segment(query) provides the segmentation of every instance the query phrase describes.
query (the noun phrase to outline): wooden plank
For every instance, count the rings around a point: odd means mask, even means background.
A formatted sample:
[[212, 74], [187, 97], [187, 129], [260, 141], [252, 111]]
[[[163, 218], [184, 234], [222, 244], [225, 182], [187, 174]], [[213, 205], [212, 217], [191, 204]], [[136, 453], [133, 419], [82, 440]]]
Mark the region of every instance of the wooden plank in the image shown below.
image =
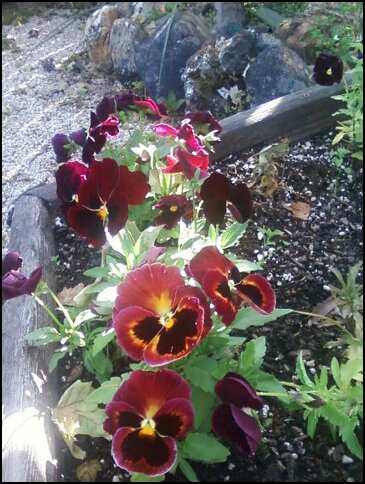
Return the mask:
[[[47, 410], [54, 405], [49, 385], [43, 386], [41, 394], [35, 382], [37, 378], [42, 379], [42, 373], [47, 376], [47, 367], [50, 351], [49, 346], [44, 350], [28, 347], [24, 339], [26, 334], [42, 326], [50, 324], [45, 313], [33, 300], [31, 296], [23, 296], [6, 301], [3, 306], [2, 345], [2, 358], [3, 370], [2, 381], [3, 403], [3, 461], [2, 482], [56, 482], [56, 469], [54, 464], [55, 448], [51, 422]], [[55, 255], [55, 247], [53, 235], [53, 223], [51, 215], [40, 198], [33, 196], [21, 196], [15, 204], [11, 230], [9, 248], [18, 251], [24, 260], [22, 269], [26, 275], [39, 266], [43, 266], [43, 278], [53, 288], [55, 277], [50, 258]]]
[[[316, 86], [304, 89], [296, 92], [273, 100], [246, 111], [241, 112], [220, 121], [223, 130], [220, 134], [221, 142], [216, 144], [213, 160], [222, 159], [230, 154], [239, 152], [251, 147], [264, 143], [268, 145], [286, 136], [290, 141], [295, 141], [329, 129], [336, 125], [336, 118], [332, 115], [341, 107], [341, 102], [335, 100], [330, 97], [344, 92], [344, 84], [340, 83], [333, 86]], [[345, 75], [346, 82], [350, 83], [352, 79], [352, 71]]]

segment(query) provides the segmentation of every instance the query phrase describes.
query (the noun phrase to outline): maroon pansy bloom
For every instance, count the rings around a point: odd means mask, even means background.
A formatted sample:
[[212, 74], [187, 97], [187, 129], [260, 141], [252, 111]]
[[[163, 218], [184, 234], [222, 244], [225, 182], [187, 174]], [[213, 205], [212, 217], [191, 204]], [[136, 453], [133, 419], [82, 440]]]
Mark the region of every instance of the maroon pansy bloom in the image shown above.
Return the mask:
[[204, 182], [201, 188], [200, 195], [203, 202], [203, 210], [209, 223], [214, 224], [221, 224], [223, 222], [227, 206], [232, 215], [238, 222], [243, 223], [251, 216], [253, 205], [252, 199], [250, 191], [245, 183], [240, 183], [234, 184], [225, 176], [217, 172], [213, 172]]
[[127, 381], [123, 383], [105, 409], [107, 418], [104, 424], [105, 431], [113, 435], [112, 442], [112, 453], [115, 463], [121, 468], [131, 473], [136, 472], [151, 476], [158, 476], [167, 473], [175, 464], [177, 457], [177, 447], [176, 440], [182, 440], [193, 427], [194, 413], [191, 401], [191, 390], [187, 382], [173, 370], [147, 371], [137, 370], [133, 372]]
[[165, 106], [162, 104], [156, 103], [152, 98], [144, 98], [134, 94], [132, 92], [128, 91], [112, 97], [110, 96], [105, 96], [96, 108], [96, 114], [100, 122], [103, 121], [112, 114], [116, 114], [120, 111], [127, 109], [128, 107], [135, 106], [144, 110], [146, 115], [154, 119], [159, 119], [168, 115]]
[[161, 197], [157, 204], [154, 207], [161, 211], [158, 216], [154, 219], [156, 225], [164, 225], [166, 229], [170, 229], [176, 226], [179, 220], [183, 218], [186, 222], [191, 221], [193, 213], [193, 207], [192, 202], [187, 199], [185, 195], [170, 195]]
[[21, 295], [30, 294], [35, 290], [42, 276], [42, 268], [40, 267], [33, 271], [29, 277], [27, 277], [19, 271], [22, 264], [22, 259], [17, 252], [9, 252], [4, 258], [2, 262], [2, 301], [8, 300]]
[[84, 144], [82, 154], [82, 160], [86, 163], [90, 164], [94, 159], [94, 154], [100, 152], [108, 138], [109, 137], [115, 137], [119, 132], [119, 125], [120, 123], [118, 117], [114, 115], [110, 115], [108, 118], [101, 122], [100, 121], [95, 113], [91, 111], [90, 122], [90, 126], [87, 138]]
[[67, 162], [60, 165], [55, 175], [57, 188], [57, 195], [60, 200], [64, 203], [68, 203], [73, 202], [82, 182], [86, 180], [89, 169], [88, 165], [76, 160], [71, 160]]
[[210, 330], [212, 326], [209, 306], [204, 294], [199, 288], [186, 286], [178, 268], [158, 263], [145, 264], [141, 267], [130, 272], [125, 279], [118, 287], [118, 294], [113, 311], [113, 325], [115, 329], [117, 341], [130, 358], [137, 361], [144, 361], [151, 366], [159, 366], [167, 364], [185, 357], [197, 346]]
[[86, 130], [82, 128], [82, 129], [75, 131], [68, 135], [62, 133], [58, 133], [54, 135], [51, 141], [53, 149], [56, 155], [56, 162], [61, 163], [65, 162], [69, 160], [73, 152], [72, 143], [75, 143], [80, 146], [83, 146], [86, 140], [87, 135]]
[[314, 67], [313, 73], [313, 77], [316, 83], [324, 86], [328, 86], [341, 82], [343, 74], [343, 62], [338, 56], [322, 53], [317, 57]]
[[219, 437], [235, 446], [242, 452], [251, 456], [255, 454], [258, 445], [261, 439], [261, 432], [256, 419], [246, 413], [243, 409], [248, 408], [259, 410], [263, 407], [263, 401], [256, 393], [249, 383], [240, 375], [233, 373], [228, 373], [225, 377], [218, 382], [215, 387], [216, 393], [223, 403], [216, 408], [212, 416], [212, 429]]
[[184, 119], [189, 119], [189, 121], [195, 128], [196, 126], [197, 131], [206, 134], [210, 131], [215, 131], [218, 133], [222, 131], [222, 127], [217, 120], [210, 111], [198, 111], [196, 112], [189, 112], [184, 115]]
[[137, 205], [143, 203], [145, 196], [150, 189], [145, 175], [140, 172], [130, 172], [127, 167], [118, 165], [114, 159], [106, 158], [100, 161], [93, 161], [88, 172], [86, 179], [80, 185], [75, 201], [67, 210], [67, 222], [77, 233], [86, 238], [89, 243], [99, 248], [106, 242], [105, 227], [111, 235], [116, 235], [125, 224], [128, 217], [128, 204]]
[[156, 134], [163, 137], [175, 137], [184, 147], [179, 146], [174, 149], [172, 154], [166, 157], [166, 162], [167, 166], [162, 171], [169, 174], [178, 173], [183, 173], [188, 179], [192, 179], [197, 169], [201, 172], [202, 176], [206, 176], [209, 165], [209, 155], [199, 138], [195, 133], [193, 127], [189, 124], [188, 120], [184, 120], [179, 129], [164, 123], [160, 123], [153, 128]]
[[236, 266], [213, 246], [209, 246], [202, 249], [190, 262], [188, 268], [188, 272], [199, 282], [203, 289], [214, 305], [217, 312], [222, 318], [222, 322], [227, 326], [233, 322], [238, 310], [243, 303], [247, 304], [260, 313], [265, 315], [270, 313], [275, 309], [276, 301], [275, 293], [269, 282], [260, 274], [247, 274], [240, 273]]

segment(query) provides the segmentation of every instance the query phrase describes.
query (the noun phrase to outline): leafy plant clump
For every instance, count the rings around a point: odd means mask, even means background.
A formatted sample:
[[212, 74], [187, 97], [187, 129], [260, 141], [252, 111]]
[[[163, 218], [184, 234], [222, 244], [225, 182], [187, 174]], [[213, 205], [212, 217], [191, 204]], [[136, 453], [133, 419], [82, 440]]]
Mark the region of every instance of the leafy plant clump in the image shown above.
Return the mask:
[[[274, 397], [292, 409], [304, 409], [311, 436], [319, 417], [327, 419], [356, 456], [360, 456], [356, 434], [363, 406], [358, 397], [362, 372], [358, 363], [331, 364], [335, 386], [329, 386], [325, 369], [313, 381], [306, 375], [302, 360], [298, 359], [297, 374], [300, 383], [282, 382], [263, 369], [266, 347], [265, 336], [246, 340], [245, 329], [262, 325], [293, 312], [287, 308], [277, 308], [275, 292], [259, 266], [232, 253], [255, 213], [251, 191], [245, 183], [233, 181], [210, 168], [210, 155], [219, 139], [220, 123], [208, 112], [189, 113], [175, 126], [167, 123], [168, 115], [165, 105], [127, 91], [111, 97], [104, 97], [91, 114], [90, 127], [67, 134], [57, 133], [52, 141], [59, 165], [55, 175], [59, 200], [67, 223], [84, 241], [100, 250], [101, 265], [84, 272], [93, 281], [84, 288], [71, 288], [61, 297], [32, 274], [29, 279], [19, 273], [19, 255], [9, 255], [4, 277], [11, 298], [29, 292], [49, 315], [50, 325], [27, 335], [31, 345], [57, 344], [48, 368], [53, 371], [64, 357], [78, 351], [82, 353], [84, 366], [95, 378], [93, 382], [76, 381], [65, 391], [52, 415], [72, 455], [83, 461], [86, 452], [75, 443], [79, 434], [109, 439], [115, 464], [130, 473], [132, 482], [162, 481], [167, 472], [181, 471], [189, 481], [198, 482], [193, 462], [221, 463], [226, 461], [233, 446], [246, 455], [253, 456], [261, 440], [262, 431], [258, 413], [267, 398]], [[280, 233], [263, 228], [261, 232], [268, 246]], [[57, 309], [56, 313], [43, 302], [46, 294], [52, 298]], [[275, 156], [270, 152], [261, 153], [262, 165]], [[342, 417], [350, 410], [352, 423], [344, 427]], [[334, 405], [338, 411], [336, 419], [330, 412]], [[313, 401], [318, 412], [312, 417]], [[92, 466], [93, 476], [98, 467]], [[89, 472], [86, 466], [80, 472]]]

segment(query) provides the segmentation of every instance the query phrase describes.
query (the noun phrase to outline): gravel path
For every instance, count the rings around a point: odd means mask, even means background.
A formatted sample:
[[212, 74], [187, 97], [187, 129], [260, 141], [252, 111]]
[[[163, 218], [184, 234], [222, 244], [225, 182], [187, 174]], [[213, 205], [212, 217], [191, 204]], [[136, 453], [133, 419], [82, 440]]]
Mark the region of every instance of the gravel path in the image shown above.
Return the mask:
[[3, 128], [2, 167], [3, 185], [2, 226], [2, 251], [7, 248], [9, 236], [9, 227], [6, 221], [10, 219], [13, 203], [22, 192], [41, 183], [53, 181], [53, 174], [57, 166], [51, 144], [51, 137], [57, 132], [69, 132], [82, 126], [88, 128], [89, 112], [103, 95], [121, 88], [121, 84], [110, 76], [94, 73], [88, 61], [83, 40], [87, 13], [68, 9], [56, 9], [46, 10], [42, 16], [34, 16], [22, 25], [3, 25], [2, 37], [8, 39], [9, 48], [3, 51], [2, 73], [3, 77], [2, 91], [3, 109], [2, 116]]

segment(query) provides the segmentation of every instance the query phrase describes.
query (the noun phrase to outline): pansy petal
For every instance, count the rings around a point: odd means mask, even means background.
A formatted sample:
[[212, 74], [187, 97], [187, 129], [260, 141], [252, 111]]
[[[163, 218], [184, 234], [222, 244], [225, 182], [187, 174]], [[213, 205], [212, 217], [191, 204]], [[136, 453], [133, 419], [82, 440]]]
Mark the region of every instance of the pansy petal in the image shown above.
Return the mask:
[[104, 423], [103, 427], [106, 432], [113, 434], [121, 427], [135, 428], [139, 428], [143, 419], [143, 416], [139, 415], [137, 411], [130, 405], [122, 401], [112, 401], [105, 407], [105, 411], [107, 418]]
[[204, 311], [196, 298], [186, 297], [180, 301], [179, 305], [174, 314], [169, 320], [166, 325], [145, 348], [143, 356], [144, 361], [153, 367], [163, 365], [181, 359], [191, 352], [194, 347], [200, 342], [204, 327]]
[[160, 123], [153, 126], [153, 130], [158, 136], [165, 137], [176, 137], [178, 133], [177, 129], [165, 123]]
[[316, 83], [320, 85], [327, 86], [333, 85], [334, 83], [338, 83], [342, 80], [343, 72], [343, 62], [338, 56], [322, 53], [317, 57], [315, 63], [313, 73], [313, 77]]
[[170, 229], [177, 225], [178, 221], [182, 218], [185, 218], [191, 214], [193, 207], [192, 202], [187, 199], [185, 195], [170, 195], [161, 197], [155, 207], [161, 211], [159, 215], [154, 220], [156, 225], [164, 225], [166, 229]]
[[87, 239], [87, 241], [97, 248], [102, 247], [106, 241], [106, 239], [103, 222], [96, 212], [86, 209], [79, 204], [75, 204], [68, 209], [67, 214], [67, 222], [78, 234]]
[[161, 170], [163, 173], [167, 174], [182, 173], [182, 167], [180, 162], [174, 156], [168, 155], [167, 155], [165, 159], [166, 164], [167, 166]]
[[254, 455], [261, 438], [261, 433], [258, 424], [254, 418], [249, 416], [233, 405], [223, 404], [216, 408], [212, 416], [212, 429], [219, 437], [237, 447], [242, 452], [248, 455]]
[[234, 217], [238, 222], [242, 223], [248, 220], [252, 215], [253, 203], [250, 191], [245, 183], [239, 183], [235, 185], [231, 184], [229, 194], [228, 200], [233, 205], [227, 205]]
[[58, 134], [54, 135], [51, 141], [54, 152], [56, 155], [56, 162], [58, 163], [62, 163], [68, 161], [70, 157], [70, 150], [66, 146], [70, 144], [70, 140], [68, 136], [62, 133], [56, 133]]
[[175, 298], [173, 303], [174, 307], [178, 306], [179, 302], [185, 297], [193, 297], [199, 299], [199, 305], [203, 308], [204, 312], [204, 326], [203, 330], [202, 337], [205, 337], [212, 327], [213, 326], [213, 322], [211, 318], [211, 312], [209, 304], [206, 298], [204, 292], [200, 288], [196, 287], [189, 286], [180, 287], [176, 292]]
[[143, 433], [143, 430], [133, 430], [125, 428], [121, 428], [114, 434], [112, 444], [112, 453], [115, 463], [121, 468], [126, 470], [131, 473], [136, 472], [151, 476], [156, 476], [165, 474], [174, 466], [177, 456], [177, 446], [175, 440], [170, 437], [161, 437], [155, 433], [151, 435]]
[[[166, 116], [166, 110], [163, 105], [158, 105], [154, 100], [150, 98], [148, 98], [139, 100], [138, 99], [134, 100], [133, 104], [138, 107], [145, 109], [148, 113], [152, 115], [156, 118], [158, 119], [164, 116]], [[165, 113], [161, 112], [160, 107]]]
[[218, 133], [222, 131], [222, 127], [217, 120], [212, 114], [210, 111], [199, 111], [195, 112], [189, 112], [185, 114], [185, 118], [189, 119], [191, 124], [196, 125], [194, 124], [201, 125], [205, 125], [205, 124], [209, 125], [211, 131], [214, 130]]
[[96, 107], [96, 115], [100, 123], [104, 121], [112, 114], [116, 112], [116, 102], [114, 97], [109, 96], [105, 96]]
[[212, 270], [207, 272], [202, 282], [203, 289], [211, 300], [217, 312], [221, 317], [223, 323], [227, 326], [232, 323], [237, 313], [238, 309], [235, 299], [230, 290], [227, 277], [219, 271]]
[[87, 133], [85, 129], [83, 128], [80, 129], [70, 133], [69, 138], [75, 143], [81, 146], [83, 146], [87, 138]]
[[119, 183], [119, 167], [116, 161], [110, 158], [105, 158], [100, 161], [95, 161], [91, 164], [88, 177], [88, 181], [89, 183], [93, 182], [97, 188], [96, 190], [100, 200], [105, 203], [107, 202], [118, 185]]
[[215, 387], [215, 391], [219, 398], [225, 403], [233, 404], [239, 408], [248, 407], [259, 410], [263, 407], [263, 402], [254, 389], [242, 376], [234, 373], [227, 373], [225, 377], [218, 381]]
[[6, 275], [5, 274], [11, 270], [18, 270], [22, 265], [22, 257], [20, 257], [19, 253], [15, 251], [9, 251], [5, 256], [2, 261], [2, 276]]
[[275, 309], [276, 303], [276, 295], [270, 283], [260, 274], [250, 274], [245, 277], [237, 284], [235, 286], [238, 295], [245, 302], [251, 306], [258, 312], [262, 314], [270, 314]]
[[227, 276], [233, 268], [234, 264], [222, 254], [219, 251], [215, 246], [209, 246], [205, 247], [196, 255], [195, 255], [190, 262], [189, 267], [191, 273], [194, 278], [202, 285], [204, 279], [208, 271], [212, 270], [216, 270]]
[[124, 192], [128, 200], [128, 204], [135, 205], [141, 204], [144, 202], [146, 194], [150, 191], [150, 186], [147, 178], [142, 172], [138, 171], [133, 172], [129, 171], [126, 166], [119, 166], [119, 180], [120, 190]]
[[73, 198], [78, 192], [81, 183], [85, 181], [89, 170], [89, 167], [85, 164], [81, 162], [74, 160], [69, 161], [60, 165], [55, 175], [57, 188], [57, 195], [59, 199], [63, 202], [71, 202]]
[[168, 313], [172, 308], [172, 303], [176, 290], [185, 284], [178, 268], [158, 263], [150, 265], [145, 265], [130, 272], [122, 283], [118, 287], [118, 296], [115, 306], [117, 311], [123, 308], [133, 305], [139, 306], [151, 311], [155, 314], [160, 315]]
[[140, 370], [134, 371], [127, 381], [124, 382], [113, 397], [112, 401], [123, 401], [135, 408], [139, 415], [143, 415], [147, 418], [153, 418], [167, 401], [178, 398], [190, 399], [191, 395], [191, 390], [187, 382], [177, 372], [170, 370], [165, 369], [157, 371], [144, 371]]
[[16, 270], [11, 270], [5, 274], [2, 278], [2, 300], [4, 301], [18, 296], [25, 295], [29, 295], [34, 292], [42, 276], [42, 269], [43, 268], [39, 267], [31, 273], [32, 274], [28, 277]]
[[137, 361], [141, 361], [143, 357], [143, 352], [148, 344], [162, 328], [158, 317], [152, 312], [133, 305], [121, 310], [113, 316], [113, 324], [116, 334], [118, 344], [122, 347], [129, 357]]
[[158, 412], [154, 418], [156, 425], [156, 431], [162, 436], [169, 436], [179, 440], [185, 437], [185, 435], [192, 429], [194, 418], [194, 411], [190, 400], [182, 398], [176, 398], [168, 401]]
[[128, 219], [128, 202], [126, 197], [123, 191], [118, 188], [114, 190], [109, 200], [107, 205], [108, 213], [108, 228], [109, 232], [112, 236], [117, 234], [125, 225]]

